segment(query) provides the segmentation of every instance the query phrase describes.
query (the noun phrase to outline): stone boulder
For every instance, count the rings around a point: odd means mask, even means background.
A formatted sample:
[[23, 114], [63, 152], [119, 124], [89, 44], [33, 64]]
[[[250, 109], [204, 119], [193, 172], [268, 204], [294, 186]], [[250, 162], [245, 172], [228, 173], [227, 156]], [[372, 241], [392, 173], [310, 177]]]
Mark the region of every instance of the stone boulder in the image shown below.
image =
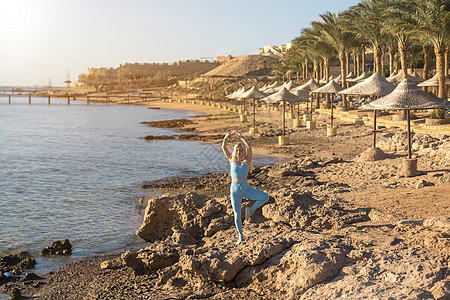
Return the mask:
[[64, 241], [56, 241], [51, 244], [53, 245], [44, 248], [41, 253], [43, 255], [70, 255], [72, 251], [72, 246], [69, 240], [65, 239]]
[[128, 251], [121, 255], [121, 258], [124, 265], [132, 268], [137, 275], [145, 274], [152, 270], [157, 270], [165, 268], [173, 265], [178, 262], [180, 256], [181, 248], [169, 242], [156, 242], [150, 246], [136, 251]]
[[12, 281], [16, 280], [21, 273], [26, 269], [30, 269], [34, 268], [36, 264], [36, 260], [30, 257], [30, 255], [26, 252], [22, 252], [18, 254], [11, 254], [0, 258], [0, 285]]
[[181, 256], [179, 264], [182, 270], [189, 273], [193, 273], [206, 278], [212, 281], [227, 283], [231, 282], [242, 269], [247, 266], [252, 266], [261, 264], [271, 257], [285, 250], [291, 245], [291, 241], [280, 235], [274, 229], [266, 228], [262, 234], [258, 236], [258, 231], [245, 229], [245, 235], [247, 240], [241, 245], [236, 245], [237, 235], [234, 228], [226, 231], [221, 231], [208, 239], [203, 247], [197, 251], [199, 254]]
[[341, 210], [334, 206], [326, 205], [322, 202], [314, 199], [310, 193], [302, 193], [288, 189], [282, 189], [273, 193], [274, 203], [269, 203], [262, 207], [262, 215], [275, 223], [280, 223], [288, 225], [292, 228], [305, 229], [325, 230], [342, 227], [345, 224], [351, 224], [370, 220], [365, 211], [347, 211]]
[[148, 242], [153, 242], [171, 237], [174, 242], [185, 244], [192, 244], [204, 237], [205, 235], [210, 236], [219, 230], [227, 228], [232, 225], [233, 220], [228, 217], [231, 213], [227, 206], [205, 196], [195, 193], [190, 193], [186, 194], [180, 194], [173, 196], [164, 196], [149, 200], [145, 212], [144, 220], [141, 226], [136, 233], [140, 238]]
[[338, 275], [341, 269], [345, 264], [349, 247], [342, 244], [341, 240], [336, 238], [326, 239], [317, 239], [319, 235], [303, 232], [295, 231], [288, 235], [294, 243], [292, 247], [271, 258], [262, 264], [248, 267], [244, 270], [236, 277], [235, 282], [239, 287], [247, 287], [247, 289], [253, 290], [260, 294], [266, 294], [276, 291], [274, 296], [277, 295], [285, 297], [289, 299], [297, 299], [308, 289], [317, 284], [333, 278]]

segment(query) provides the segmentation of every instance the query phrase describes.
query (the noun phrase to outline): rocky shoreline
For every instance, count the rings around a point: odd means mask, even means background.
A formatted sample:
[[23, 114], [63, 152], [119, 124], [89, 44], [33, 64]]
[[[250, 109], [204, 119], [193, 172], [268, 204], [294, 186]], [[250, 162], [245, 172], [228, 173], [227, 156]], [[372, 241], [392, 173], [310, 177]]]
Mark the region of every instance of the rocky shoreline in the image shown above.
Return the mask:
[[[39, 279], [27, 280], [20, 279], [1, 288], [8, 294], [19, 291], [24, 298], [55, 299], [225, 299], [318, 299], [343, 297], [350, 299], [450, 299], [450, 276], [449, 267], [450, 249], [448, 192], [450, 184], [449, 137], [415, 136], [415, 150], [420, 159], [420, 176], [403, 178], [399, 173], [401, 154], [404, 149], [402, 130], [386, 128], [378, 144], [389, 155], [382, 161], [366, 161], [358, 155], [370, 142], [370, 127], [339, 123], [341, 137], [325, 138], [324, 129], [312, 131], [301, 128], [291, 131], [292, 146], [275, 146], [277, 127], [271, 122], [259, 122], [260, 134], [248, 137], [256, 150], [265, 149], [267, 153], [296, 158], [281, 165], [253, 167], [249, 177], [249, 185], [268, 192], [271, 200], [248, 221], [244, 221], [245, 242], [238, 247], [229, 194], [229, 174], [218, 174], [163, 183], [152, 183], [141, 188], [160, 188], [165, 194], [160, 197], [146, 200], [145, 220], [136, 233], [150, 244], [146, 248], [106, 257], [95, 257], [69, 264]], [[180, 125], [205, 141], [219, 143], [224, 131], [232, 129], [243, 130], [235, 116], [225, 114], [214, 116], [197, 116], [196, 121]], [[317, 115], [319, 125], [326, 123], [326, 118]]]

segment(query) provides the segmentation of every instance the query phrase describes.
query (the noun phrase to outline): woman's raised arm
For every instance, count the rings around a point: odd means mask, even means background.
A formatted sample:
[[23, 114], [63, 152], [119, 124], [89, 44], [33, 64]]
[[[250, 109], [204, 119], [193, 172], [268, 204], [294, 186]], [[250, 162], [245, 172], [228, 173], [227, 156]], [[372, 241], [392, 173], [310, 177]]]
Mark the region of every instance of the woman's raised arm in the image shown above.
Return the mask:
[[248, 167], [250, 167], [252, 162], [252, 148], [249, 142], [244, 138], [240, 132], [235, 131], [234, 133], [240, 138], [246, 147], [246, 160]]
[[226, 145], [227, 145], [229, 134], [230, 133], [227, 133], [224, 138], [223, 140], [222, 147], [223, 152], [228, 161], [231, 161], [232, 157], [232, 156]]

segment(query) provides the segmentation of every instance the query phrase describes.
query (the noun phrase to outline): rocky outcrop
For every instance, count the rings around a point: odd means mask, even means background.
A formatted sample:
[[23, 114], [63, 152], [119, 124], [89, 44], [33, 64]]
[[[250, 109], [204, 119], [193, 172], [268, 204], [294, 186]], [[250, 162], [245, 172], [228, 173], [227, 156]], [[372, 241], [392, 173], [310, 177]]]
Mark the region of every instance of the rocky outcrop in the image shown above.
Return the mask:
[[263, 264], [247, 268], [237, 276], [235, 281], [238, 286], [254, 290], [260, 294], [265, 294], [275, 291], [279, 295], [285, 295], [289, 299], [298, 299], [306, 290], [319, 283], [328, 280], [337, 276], [344, 265], [346, 261], [349, 246], [342, 243], [339, 238], [318, 239], [318, 235], [309, 233], [297, 231], [292, 231], [289, 236], [293, 246], [268, 260]]
[[142, 239], [149, 242], [153, 242], [171, 237], [175, 243], [184, 244], [192, 244], [199, 240], [205, 236], [211, 236], [219, 230], [225, 229], [231, 226], [233, 222], [230, 204], [220, 203], [215, 199], [210, 199], [202, 195], [195, 193], [190, 193], [173, 196], [167, 196], [149, 200], [147, 206], [143, 223], [136, 233]]
[[43, 255], [70, 255], [72, 251], [72, 246], [69, 240], [67, 239], [66, 239], [62, 241], [56, 241], [51, 244], [53, 245], [44, 248], [41, 253]]
[[262, 208], [262, 215], [276, 223], [280, 223], [288, 225], [292, 228], [306, 229], [325, 230], [341, 227], [346, 224], [361, 222], [370, 220], [365, 211], [359, 211], [351, 212], [338, 209], [332, 205], [324, 205], [325, 203], [314, 199], [310, 193], [301, 193], [291, 189], [282, 189], [273, 193], [274, 202], [266, 205]]
[[36, 264], [36, 260], [31, 257], [27, 252], [22, 252], [18, 254], [11, 254], [0, 258], [0, 285], [9, 282], [14, 281], [18, 279], [20, 274], [26, 269], [30, 269], [34, 268]]
[[[263, 263], [271, 257], [283, 251], [291, 245], [291, 241], [276, 233], [275, 230], [265, 229], [264, 235], [258, 238], [258, 234], [254, 231], [247, 233], [247, 241], [240, 246], [235, 245], [236, 235], [234, 229], [226, 231], [223, 231], [215, 235], [210, 239], [208, 239], [205, 245], [198, 251], [201, 254], [183, 256], [180, 260], [180, 267], [185, 271], [199, 275], [214, 281], [228, 283], [234, 280], [236, 276], [244, 267], [257, 265]], [[232, 240], [229, 236], [233, 236]]]
[[[440, 138], [436, 138], [429, 135], [412, 134], [412, 150], [416, 156], [422, 157], [428, 160], [431, 165], [450, 165], [450, 137], [446, 136]], [[393, 134], [389, 133], [382, 136], [377, 142], [377, 146], [386, 152], [393, 153], [406, 153], [407, 149], [407, 138], [406, 133], [401, 133]]]

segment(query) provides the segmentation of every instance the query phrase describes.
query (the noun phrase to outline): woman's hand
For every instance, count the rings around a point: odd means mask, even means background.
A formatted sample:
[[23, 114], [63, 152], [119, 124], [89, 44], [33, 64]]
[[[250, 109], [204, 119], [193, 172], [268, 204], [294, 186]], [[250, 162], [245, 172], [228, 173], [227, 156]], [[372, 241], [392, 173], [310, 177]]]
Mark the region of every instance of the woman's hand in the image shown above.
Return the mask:
[[228, 138], [230, 135], [230, 133], [226, 133], [224, 137], [224, 142], [228, 142], [229, 141]]
[[231, 133], [232, 134], [236, 135], [237, 137], [242, 138], [242, 137], [241, 133], [235, 130], [232, 130]]

